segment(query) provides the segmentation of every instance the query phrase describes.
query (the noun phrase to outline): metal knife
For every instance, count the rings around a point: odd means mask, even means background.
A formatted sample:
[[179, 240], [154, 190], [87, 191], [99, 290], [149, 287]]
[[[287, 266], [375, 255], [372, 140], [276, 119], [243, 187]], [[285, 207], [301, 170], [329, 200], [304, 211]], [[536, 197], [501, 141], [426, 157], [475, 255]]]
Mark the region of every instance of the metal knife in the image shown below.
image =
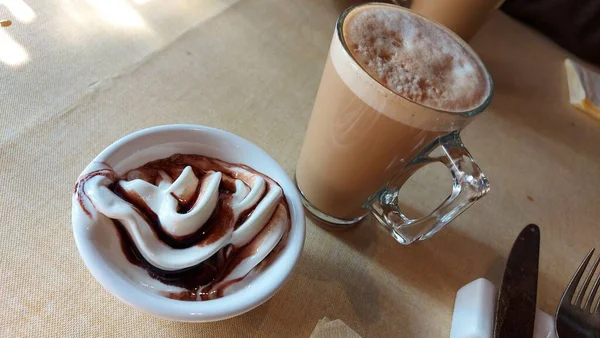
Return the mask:
[[523, 229], [515, 241], [507, 261], [498, 298], [495, 321], [494, 338], [528, 338], [533, 337], [536, 308], [540, 239], [540, 231], [538, 225], [530, 224]]

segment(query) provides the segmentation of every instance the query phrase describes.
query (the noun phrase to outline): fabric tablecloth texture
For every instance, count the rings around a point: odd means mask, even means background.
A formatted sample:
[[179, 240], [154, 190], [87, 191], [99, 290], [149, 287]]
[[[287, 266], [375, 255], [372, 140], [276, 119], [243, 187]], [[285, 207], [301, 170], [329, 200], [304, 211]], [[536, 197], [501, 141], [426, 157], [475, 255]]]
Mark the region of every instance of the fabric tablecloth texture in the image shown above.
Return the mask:
[[[566, 283], [588, 249], [599, 243], [600, 125], [569, 105], [563, 61], [568, 54], [538, 34], [498, 12], [472, 41], [495, 80], [495, 97], [492, 106], [463, 133], [465, 143], [487, 175], [492, 187], [490, 194], [429, 241], [406, 247], [399, 245], [370, 218], [350, 231], [327, 231], [308, 220], [305, 249], [291, 280], [268, 302], [247, 314], [221, 322], [201, 324], [169, 322], [143, 313], [115, 299], [94, 280], [79, 257], [71, 232], [71, 194], [76, 177], [95, 155], [118, 138], [145, 127], [176, 123], [200, 124], [231, 131], [262, 146], [292, 176], [338, 14], [353, 1], [331, 0], [200, 0], [196, 1], [122, 0], [57, 1], [0, 0], [0, 19], [10, 19], [13, 25], [0, 29], [0, 180], [2, 191], [0, 202], [0, 309], [0, 337], [308, 337], [318, 320], [326, 316], [342, 320], [363, 337], [442, 337], [448, 334], [456, 289], [477, 277], [497, 275], [516, 235], [527, 222], [540, 224], [542, 235], [538, 307], [551, 314]], [[426, 168], [406, 187], [406, 202], [418, 211], [430, 207], [438, 191], [449, 188], [436, 168]]]

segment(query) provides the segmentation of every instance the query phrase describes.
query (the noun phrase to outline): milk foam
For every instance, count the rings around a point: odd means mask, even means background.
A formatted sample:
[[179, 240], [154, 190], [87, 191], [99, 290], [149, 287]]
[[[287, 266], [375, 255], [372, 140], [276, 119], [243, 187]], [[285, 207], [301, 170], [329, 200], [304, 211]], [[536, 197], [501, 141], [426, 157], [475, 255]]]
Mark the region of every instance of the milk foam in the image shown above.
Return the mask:
[[[339, 75], [354, 93], [374, 108], [398, 120], [406, 120], [406, 116], [401, 116], [387, 107], [387, 102], [395, 99], [374, 92], [373, 87], [377, 85], [372, 78], [388, 89], [419, 104], [435, 109], [453, 112], [465, 112], [480, 106], [489, 95], [491, 85], [484, 67], [476, 55], [460, 43], [452, 34], [440, 27], [408, 11], [381, 5], [357, 7], [343, 21], [343, 38], [352, 56], [348, 55], [335, 33], [330, 52], [331, 59]], [[360, 70], [357, 62], [369, 75]]]

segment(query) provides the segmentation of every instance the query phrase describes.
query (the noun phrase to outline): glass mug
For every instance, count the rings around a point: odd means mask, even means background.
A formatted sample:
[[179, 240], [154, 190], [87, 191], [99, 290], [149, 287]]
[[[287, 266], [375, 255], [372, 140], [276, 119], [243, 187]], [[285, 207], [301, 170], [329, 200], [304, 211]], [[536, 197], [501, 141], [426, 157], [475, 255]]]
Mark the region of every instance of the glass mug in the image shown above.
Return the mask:
[[411, 10], [429, 19], [437, 22], [449, 28], [466, 41], [470, 40], [473, 35], [482, 27], [493, 12], [501, 6], [504, 0], [413, 0], [410, 6]]
[[[407, 244], [430, 237], [489, 191], [488, 181], [460, 140], [459, 132], [490, 104], [493, 90], [491, 77], [477, 56], [466, 43], [445, 27], [422, 18], [446, 32], [459, 43], [480, 66], [488, 85], [487, 95], [480, 105], [468, 111], [456, 112], [430, 108], [395, 93], [369, 75], [353, 57], [346, 44], [343, 31], [345, 17], [364, 6], [382, 6], [389, 10], [402, 11], [413, 16], [422, 17], [398, 6], [386, 4], [372, 3], [348, 8], [338, 19], [296, 170], [295, 179], [305, 206], [316, 217], [332, 225], [350, 226], [358, 222], [371, 212], [399, 243]], [[418, 169], [435, 162], [446, 164], [453, 177], [453, 187], [450, 196], [428, 216], [412, 219], [402, 212], [398, 204], [398, 194], [401, 187]]]

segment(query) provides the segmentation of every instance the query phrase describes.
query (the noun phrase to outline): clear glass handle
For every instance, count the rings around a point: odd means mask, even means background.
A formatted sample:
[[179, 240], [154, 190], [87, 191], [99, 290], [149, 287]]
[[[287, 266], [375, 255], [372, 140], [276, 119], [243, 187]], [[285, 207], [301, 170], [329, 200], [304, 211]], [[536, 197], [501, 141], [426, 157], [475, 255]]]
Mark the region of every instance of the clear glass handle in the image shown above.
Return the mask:
[[[368, 201], [367, 206], [379, 221], [400, 244], [408, 244], [429, 238], [459, 215], [489, 191], [489, 183], [482, 171], [462, 143], [458, 131], [437, 140], [412, 161], [381, 190]], [[398, 204], [398, 195], [401, 187], [415, 172], [424, 166], [436, 162], [440, 162], [446, 165], [453, 177], [453, 187], [450, 196], [428, 216], [416, 219], [411, 219], [403, 214]]]

